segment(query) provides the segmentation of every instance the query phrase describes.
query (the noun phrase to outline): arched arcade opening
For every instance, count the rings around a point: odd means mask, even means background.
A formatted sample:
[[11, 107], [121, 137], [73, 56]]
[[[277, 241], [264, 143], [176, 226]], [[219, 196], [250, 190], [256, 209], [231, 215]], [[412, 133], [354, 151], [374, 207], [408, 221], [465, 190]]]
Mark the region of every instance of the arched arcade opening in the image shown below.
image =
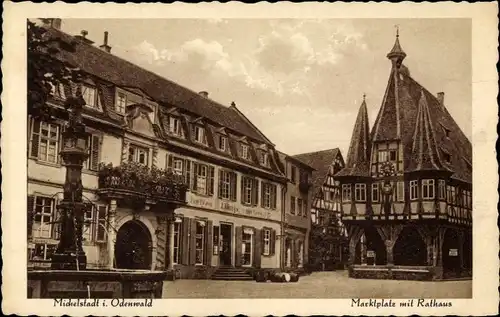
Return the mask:
[[410, 266], [423, 266], [427, 265], [427, 247], [425, 242], [422, 236], [414, 226], [406, 226], [401, 232], [393, 248], [394, 262], [395, 265]]

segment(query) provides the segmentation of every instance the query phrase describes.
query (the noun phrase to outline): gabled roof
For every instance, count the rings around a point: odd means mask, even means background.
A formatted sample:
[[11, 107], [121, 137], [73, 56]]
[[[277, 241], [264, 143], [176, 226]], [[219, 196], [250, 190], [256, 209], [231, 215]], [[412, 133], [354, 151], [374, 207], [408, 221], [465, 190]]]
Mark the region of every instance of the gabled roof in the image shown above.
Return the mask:
[[295, 157], [294, 158], [315, 169], [312, 174], [313, 192], [317, 192], [317, 188], [321, 188], [329, 171], [330, 166], [332, 165], [336, 157], [340, 155], [342, 160], [342, 156], [340, 150], [337, 148], [330, 149], [321, 151], [305, 153], [292, 156]]
[[[107, 82], [123, 87], [136, 87], [161, 103], [172, 106], [176, 106], [194, 114], [205, 117], [213, 122], [260, 142], [269, 143], [262, 133], [244, 119], [240, 112], [230, 107], [226, 107], [191, 90], [149, 71], [94, 46], [78, 40], [75, 53], [62, 50], [57, 58]], [[50, 35], [59, 37], [63, 40], [70, 42], [74, 37], [54, 28], [48, 28]]]
[[348, 152], [345, 168], [340, 171], [336, 176], [369, 176], [369, 170], [371, 146], [367, 107], [365, 99], [363, 100], [358, 113], [354, 127]]

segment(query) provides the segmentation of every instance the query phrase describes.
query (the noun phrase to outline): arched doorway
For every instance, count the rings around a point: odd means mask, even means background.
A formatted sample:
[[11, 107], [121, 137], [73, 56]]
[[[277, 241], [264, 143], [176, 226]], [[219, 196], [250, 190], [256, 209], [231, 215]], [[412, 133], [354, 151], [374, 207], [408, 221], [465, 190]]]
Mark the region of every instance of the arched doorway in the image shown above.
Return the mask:
[[385, 245], [375, 227], [368, 227], [364, 229], [364, 234], [360, 238], [356, 246], [354, 264], [360, 264], [365, 263], [369, 265], [385, 265], [387, 260], [387, 255]]
[[118, 231], [116, 239], [115, 250], [115, 255], [116, 267], [120, 269], [151, 269], [152, 257], [152, 240], [151, 235], [147, 227], [139, 221], [131, 220], [122, 225]]
[[403, 229], [400, 234], [393, 248], [394, 260], [394, 265], [419, 266], [423, 266], [427, 265], [427, 248], [426, 244], [421, 235], [416, 228], [417, 227], [409, 226]]

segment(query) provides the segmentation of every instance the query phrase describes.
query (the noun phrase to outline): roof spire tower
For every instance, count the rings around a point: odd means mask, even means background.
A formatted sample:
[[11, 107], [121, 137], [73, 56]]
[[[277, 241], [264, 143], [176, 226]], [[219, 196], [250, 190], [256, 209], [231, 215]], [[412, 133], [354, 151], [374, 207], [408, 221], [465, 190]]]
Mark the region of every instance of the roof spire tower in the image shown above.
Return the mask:
[[391, 51], [387, 54], [387, 58], [391, 60], [393, 62], [393, 66], [399, 67], [406, 56], [406, 54], [401, 47], [399, 40], [399, 25], [396, 25], [396, 39], [393, 47]]

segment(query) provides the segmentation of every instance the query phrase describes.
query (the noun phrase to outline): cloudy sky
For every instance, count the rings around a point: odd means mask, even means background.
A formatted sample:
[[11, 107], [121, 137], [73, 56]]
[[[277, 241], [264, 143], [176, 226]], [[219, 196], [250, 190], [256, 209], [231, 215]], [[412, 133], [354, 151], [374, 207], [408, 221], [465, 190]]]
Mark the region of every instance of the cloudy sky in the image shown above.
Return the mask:
[[414, 78], [432, 92], [444, 91], [446, 106], [466, 135], [471, 137], [471, 25], [468, 19], [365, 19], [297, 20], [293, 19], [265, 20], [248, 19], [244, 20], [218, 19], [204, 20], [182, 19], [154, 20], [105, 20], [73, 19], [63, 21], [62, 30], [71, 34], [79, 34], [81, 30], [88, 30], [88, 37], [98, 45], [102, 43], [104, 31], [108, 31], [112, 53], [196, 91], [208, 91], [210, 98], [228, 106], [232, 101], [283, 152], [294, 154], [339, 147], [346, 156], [356, 115], [365, 92], [371, 126], [380, 107], [390, 71], [390, 63], [386, 56], [395, 41], [395, 25], [399, 25], [401, 45], [407, 54], [405, 62]]

